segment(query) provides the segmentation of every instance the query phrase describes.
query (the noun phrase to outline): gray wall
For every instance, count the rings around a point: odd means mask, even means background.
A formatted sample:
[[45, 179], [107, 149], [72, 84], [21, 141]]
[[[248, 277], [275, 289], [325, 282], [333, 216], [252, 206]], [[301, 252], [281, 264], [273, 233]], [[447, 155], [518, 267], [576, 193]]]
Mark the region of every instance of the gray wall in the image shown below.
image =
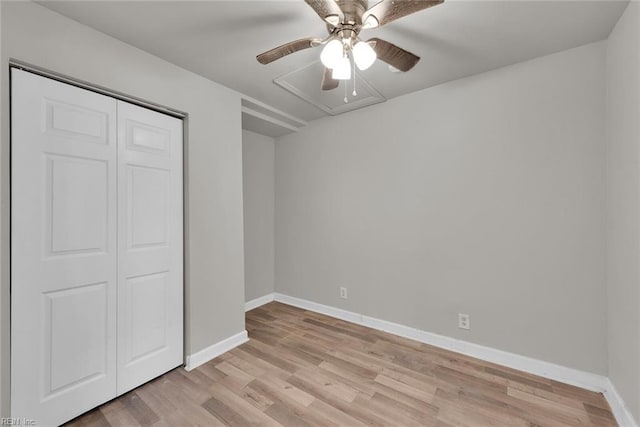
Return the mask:
[[[7, 60], [13, 58], [150, 101], [188, 112], [186, 167], [187, 225], [186, 236], [186, 354], [191, 354], [244, 330], [244, 293], [241, 122], [240, 97], [237, 93], [30, 2], [2, 2], [2, 43], [1, 54], [2, 92], [7, 93], [9, 85]], [[2, 377], [2, 415], [8, 413], [9, 366], [8, 279], [9, 145], [8, 118], [5, 113], [2, 117], [2, 132], [0, 150], [0, 180], [2, 203], [0, 214], [2, 242], [0, 288]], [[8, 97], [2, 97], [2, 111], [8, 111]]]
[[640, 226], [640, 166], [639, 162], [640, 148], [640, 4], [632, 1], [609, 38], [607, 49], [607, 206], [607, 261], [609, 377], [637, 421], [640, 421]]
[[[605, 251], [604, 177], [605, 101], [605, 44], [600, 42], [438, 86], [365, 109], [319, 121], [276, 142], [276, 291], [452, 337], [596, 373], [606, 374]], [[471, 314], [471, 331], [457, 329], [457, 313]], [[340, 300], [338, 286], [347, 286], [350, 299]]]
[[243, 131], [243, 164], [244, 236], [245, 270], [245, 302], [274, 292], [274, 154], [274, 139], [248, 131]]

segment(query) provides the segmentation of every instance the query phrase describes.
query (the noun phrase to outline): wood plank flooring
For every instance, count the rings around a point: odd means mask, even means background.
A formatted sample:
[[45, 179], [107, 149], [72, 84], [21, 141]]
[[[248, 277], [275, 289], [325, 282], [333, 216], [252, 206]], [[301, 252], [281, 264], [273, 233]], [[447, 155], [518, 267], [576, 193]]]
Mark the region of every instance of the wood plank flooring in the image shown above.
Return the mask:
[[267, 425], [272, 426], [520, 426], [616, 426], [611, 410], [602, 395], [423, 344], [279, 303], [273, 302], [246, 313], [246, 323], [250, 341], [190, 372], [179, 368], [72, 421], [69, 426], [223, 426]]

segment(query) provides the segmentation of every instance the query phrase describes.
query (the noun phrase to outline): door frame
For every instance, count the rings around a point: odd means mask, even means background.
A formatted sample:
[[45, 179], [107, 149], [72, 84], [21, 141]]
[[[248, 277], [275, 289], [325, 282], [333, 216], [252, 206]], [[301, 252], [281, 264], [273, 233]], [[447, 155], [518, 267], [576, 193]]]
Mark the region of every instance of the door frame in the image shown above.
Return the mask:
[[189, 284], [187, 267], [189, 258], [188, 247], [188, 194], [188, 135], [189, 113], [129, 95], [60, 73], [14, 59], [9, 59], [8, 89], [9, 93], [8, 112], [9, 120], [8, 174], [8, 196], [6, 208], [8, 222], [0, 226], [8, 237], [2, 241], [2, 250], [7, 252], [9, 256], [5, 258], [8, 284], [8, 301], [5, 306], [7, 310], [6, 317], [8, 321], [0, 328], [0, 337], [5, 336], [8, 341], [7, 354], [7, 361], [3, 360], [0, 369], [6, 373], [6, 383], [2, 385], [6, 388], [8, 395], [5, 401], [10, 405], [6, 408], [7, 414], [11, 418], [11, 365], [12, 331], [11, 318], [12, 298], [11, 300], [13, 282], [11, 269], [12, 261], [12, 197], [13, 185], [12, 180], [13, 154], [12, 150], [13, 138], [11, 128], [12, 70], [17, 69], [46, 78], [100, 94], [182, 120], [182, 188], [183, 218], [182, 225], [183, 237], [182, 241], [183, 265], [183, 362], [182, 366], [186, 365], [188, 342], [187, 327], [190, 323], [187, 314], [187, 307]]

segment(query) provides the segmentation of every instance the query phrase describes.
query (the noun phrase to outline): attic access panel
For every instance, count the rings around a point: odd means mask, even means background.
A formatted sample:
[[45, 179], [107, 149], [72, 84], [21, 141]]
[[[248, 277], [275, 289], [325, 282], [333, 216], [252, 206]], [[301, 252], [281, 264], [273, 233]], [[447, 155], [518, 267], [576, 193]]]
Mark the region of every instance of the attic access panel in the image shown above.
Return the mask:
[[[318, 60], [310, 64], [274, 79], [275, 84], [331, 115], [336, 115], [386, 101], [385, 97], [376, 90], [357, 70], [355, 80], [357, 96], [352, 96], [354, 80], [341, 81], [339, 88], [329, 91], [324, 91], [320, 88], [324, 71], [324, 65]], [[344, 103], [345, 91], [345, 82], [347, 86], [347, 94], [348, 102]]]

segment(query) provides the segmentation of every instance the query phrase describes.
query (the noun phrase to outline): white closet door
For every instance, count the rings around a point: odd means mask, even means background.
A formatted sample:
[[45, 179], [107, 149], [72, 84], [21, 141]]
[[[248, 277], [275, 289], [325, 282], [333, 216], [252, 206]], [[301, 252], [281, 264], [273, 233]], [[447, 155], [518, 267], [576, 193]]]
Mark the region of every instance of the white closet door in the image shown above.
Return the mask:
[[183, 363], [183, 234], [182, 169], [182, 121], [166, 115], [118, 101], [118, 190], [119, 194], [118, 227], [118, 394], [123, 393]]
[[11, 277], [11, 326], [11, 416], [34, 418], [40, 425], [56, 425], [116, 396], [116, 152], [116, 100], [22, 71], [12, 70], [12, 110]]

